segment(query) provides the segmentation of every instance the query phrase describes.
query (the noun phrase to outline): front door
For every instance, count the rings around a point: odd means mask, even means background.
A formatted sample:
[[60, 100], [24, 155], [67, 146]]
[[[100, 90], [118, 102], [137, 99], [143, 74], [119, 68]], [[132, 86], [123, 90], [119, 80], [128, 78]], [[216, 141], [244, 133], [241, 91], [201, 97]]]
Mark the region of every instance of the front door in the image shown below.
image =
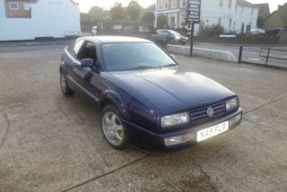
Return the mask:
[[244, 33], [245, 25], [246, 24], [242, 23], [241, 32], [242, 35]]
[[[87, 41], [82, 41], [84, 42], [79, 42], [74, 45], [75, 46], [70, 49], [78, 50], [74, 54], [70, 54], [71, 59], [73, 63], [69, 65], [69, 80], [73, 86], [75, 88], [80, 92], [84, 94], [88, 99], [93, 101], [98, 102], [101, 93], [100, 92], [97, 88], [99, 76], [99, 72], [97, 69], [97, 53], [96, 46], [93, 42]], [[94, 67], [84, 67], [80, 64], [82, 59], [92, 59], [94, 62]]]

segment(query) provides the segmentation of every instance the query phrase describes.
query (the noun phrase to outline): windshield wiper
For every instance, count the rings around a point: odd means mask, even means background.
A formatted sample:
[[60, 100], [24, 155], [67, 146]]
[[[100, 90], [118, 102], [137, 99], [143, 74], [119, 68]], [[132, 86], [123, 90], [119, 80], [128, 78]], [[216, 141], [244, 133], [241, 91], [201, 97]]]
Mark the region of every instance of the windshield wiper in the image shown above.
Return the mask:
[[132, 70], [140, 70], [149, 69], [153, 69], [156, 67], [148, 66], [140, 66], [135, 68], [129, 69]]
[[171, 67], [178, 66], [178, 64], [172, 63], [174, 64], [170, 64], [161, 66], [163, 68], [167, 67]]

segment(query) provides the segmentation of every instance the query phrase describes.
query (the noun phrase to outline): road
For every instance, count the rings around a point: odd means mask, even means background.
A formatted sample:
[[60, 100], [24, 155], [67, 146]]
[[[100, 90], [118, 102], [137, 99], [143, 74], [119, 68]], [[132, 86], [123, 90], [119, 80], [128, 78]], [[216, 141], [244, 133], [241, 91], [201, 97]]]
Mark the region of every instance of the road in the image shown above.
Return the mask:
[[287, 72], [278, 70], [243, 64], [236, 64], [200, 58], [193, 58], [177, 55], [177, 59], [185, 69], [195, 71], [214, 79], [238, 94], [244, 111], [243, 122], [238, 128], [212, 139], [181, 149], [170, 151], [157, 151], [151, 146], [147, 148], [143, 145], [133, 145], [128, 150], [118, 151], [110, 147], [105, 141], [100, 130], [98, 119], [98, 112], [77, 94], [70, 98], [64, 97], [60, 91], [58, 67], [60, 55], [65, 45], [47, 45], [34, 47], [16, 47], [12, 50], [2, 48], [0, 55], [0, 185], [1, 192], [12, 192], [25, 191], [34, 192], [67, 191], [71, 192], [148, 191], [187, 191], [203, 192], [215, 191], [242, 192], [287, 191], [287, 132], [286, 128], [287, 120]]
[[[266, 58], [268, 50], [264, 49], [261, 52], [261, 47], [267, 48], [271, 48], [270, 57], [273, 57], [281, 59], [285, 59], [286, 60], [270, 59], [269, 58], [268, 65], [282, 67], [287, 68], [287, 46], [269, 45], [261, 45], [263, 46], [255, 45], [244, 45], [242, 56], [242, 61], [245, 62], [257, 63], [260, 64], [265, 65], [266, 61]], [[194, 47], [209, 49], [228, 51], [232, 52], [236, 57], [237, 59], [239, 55], [239, 45], [226, 44], [204, 43], [194, 42]], [[264, 56], [265, 57], [260, 57], [260, 51], [262, 56]], [[191, 46], [187, 44], [186, 46]]]

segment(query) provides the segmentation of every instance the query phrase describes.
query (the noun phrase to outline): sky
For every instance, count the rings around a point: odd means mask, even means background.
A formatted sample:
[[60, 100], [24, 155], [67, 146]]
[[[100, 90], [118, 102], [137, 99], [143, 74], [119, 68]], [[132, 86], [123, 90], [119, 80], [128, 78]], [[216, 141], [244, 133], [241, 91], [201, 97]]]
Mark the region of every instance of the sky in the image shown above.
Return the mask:
[[[80, 8], [81, 12], [88, 12], [90, 8], [94, 6], [98, 6], [107, 9], [109, 9], [114, 6], [115, 0], [77, 0], [80, 4]], [[271, 13], [276, 10], [277, 10], [279, 4], [283, 5], [283, 4], [287, 3], [287, 0], [246, 0], [249, 1], [249, 2], [254, 4], [263, 3], [269, 3], [269, 5]], [[152, 4], [155, 4], [156, 0], [137, 0], [137, 1], [141, 6], [145, 8]], [[122, 3], [123, 6], [127, 6], [128, 4], [131, 0], [116, 0], [121, 3]]]

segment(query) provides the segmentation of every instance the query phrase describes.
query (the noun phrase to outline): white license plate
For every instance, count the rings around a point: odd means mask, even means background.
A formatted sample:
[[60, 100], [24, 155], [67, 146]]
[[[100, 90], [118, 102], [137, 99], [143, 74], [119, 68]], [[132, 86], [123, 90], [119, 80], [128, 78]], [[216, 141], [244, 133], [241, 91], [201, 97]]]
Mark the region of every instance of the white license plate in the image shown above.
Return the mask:
[[220, 134], [224, 132], [228, 131], [229, 123], [227, 120], [226, 122], [224, 122], [220, 124], [204, 129], [197, 132], [197, 141], [199, 142], [210, 138]]

